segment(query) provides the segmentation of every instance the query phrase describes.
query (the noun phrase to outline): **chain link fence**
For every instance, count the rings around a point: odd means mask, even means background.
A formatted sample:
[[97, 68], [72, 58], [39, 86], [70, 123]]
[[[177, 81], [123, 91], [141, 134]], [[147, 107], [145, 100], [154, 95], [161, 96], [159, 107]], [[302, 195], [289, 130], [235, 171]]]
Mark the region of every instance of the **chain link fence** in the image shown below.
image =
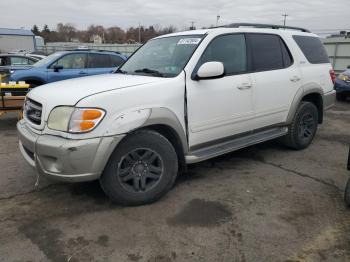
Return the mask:
[[76, 43], [48, 43], [47, 45], [39, 47], [37, 47], [37, 51], [41, 52], [47, 55], [60, 51], [72, 50], [79, 49], [77, 48], [83, 49], [83, 48], [96, 50], [113, 51], [118, 52], [127, 56], [129, 56], [137, 50], [141, 45], [142, 44], [106, 44]]

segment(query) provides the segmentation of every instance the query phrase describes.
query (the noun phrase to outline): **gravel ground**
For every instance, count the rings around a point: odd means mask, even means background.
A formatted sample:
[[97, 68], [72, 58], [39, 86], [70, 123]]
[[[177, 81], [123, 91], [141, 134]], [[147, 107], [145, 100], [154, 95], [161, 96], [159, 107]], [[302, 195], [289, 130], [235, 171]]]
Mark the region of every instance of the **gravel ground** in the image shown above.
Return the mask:
[[320, 126], [316, 139], [308, 149], [301, 151], [288, 150], [275, 142], [270, 142], [251, 147], [189, 167], [189, 171], [179, 177], [176, 185], [172, 191], [155, 204], [139, 207], [122, 207], [112, 204], [103, 193], [98, 183], [62, 184], [42, 180], [38, 189], [33, 188], [37, 175], [25, 162], [20, 155], [15, 127], [17, 115], [9, 114], [0, 120], [0, 261], [135, 261], [327, 261], [350, 261], [350, 212], [343, 203], [343, 191], [350, 173], [345, 170], [350, 139], [350, 102], [338, 104], [326, 114], [324, 124]]

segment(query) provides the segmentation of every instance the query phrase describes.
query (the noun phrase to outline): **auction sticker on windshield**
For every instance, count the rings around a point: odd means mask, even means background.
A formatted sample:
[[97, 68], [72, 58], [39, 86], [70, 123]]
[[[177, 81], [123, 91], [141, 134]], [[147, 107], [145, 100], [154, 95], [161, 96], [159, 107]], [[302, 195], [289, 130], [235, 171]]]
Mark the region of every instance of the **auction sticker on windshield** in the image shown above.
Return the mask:
[[201, 40], [201, 38], [186, 38], [184, 39], [180, 39], [177, 44], [178, 45], [195, 45], [199, 44], [199, 43]]

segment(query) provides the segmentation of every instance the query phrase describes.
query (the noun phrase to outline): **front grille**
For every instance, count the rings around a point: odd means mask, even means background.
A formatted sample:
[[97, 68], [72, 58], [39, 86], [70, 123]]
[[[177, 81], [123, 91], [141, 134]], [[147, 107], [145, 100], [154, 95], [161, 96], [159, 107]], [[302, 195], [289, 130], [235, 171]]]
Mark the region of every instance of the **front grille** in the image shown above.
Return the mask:
[[40, 125], [41, 124], [42, 110], [42, 105], [39, 103], [31, 99], [27, 98], [25, 103], [24, 106], [24, 113], [27, 119], [36, 125]]

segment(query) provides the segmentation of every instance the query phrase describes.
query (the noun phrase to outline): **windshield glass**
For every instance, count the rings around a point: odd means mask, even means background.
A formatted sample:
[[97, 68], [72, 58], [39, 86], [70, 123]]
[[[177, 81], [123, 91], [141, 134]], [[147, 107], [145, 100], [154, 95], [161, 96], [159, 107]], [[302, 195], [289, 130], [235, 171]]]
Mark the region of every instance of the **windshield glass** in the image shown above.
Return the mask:
[[48, 64], [49, 64], [62, 55], [61, 53], [56, 53], [52, 54], [46, 57], [41, 60], [40, 60], [34, 64], [32, 65], [36, 67], [44, 66]]
[[160, 38], [151, 40], [143, 46], [132, 56], [125, 62], [117, 72], [129, 74], [136, 74], [149, 75], [161, 77], [173, 77], [178, 75], [182, 71], [203, 37], [203, 35], [187, 35], [185, 36], [177, 36]]

